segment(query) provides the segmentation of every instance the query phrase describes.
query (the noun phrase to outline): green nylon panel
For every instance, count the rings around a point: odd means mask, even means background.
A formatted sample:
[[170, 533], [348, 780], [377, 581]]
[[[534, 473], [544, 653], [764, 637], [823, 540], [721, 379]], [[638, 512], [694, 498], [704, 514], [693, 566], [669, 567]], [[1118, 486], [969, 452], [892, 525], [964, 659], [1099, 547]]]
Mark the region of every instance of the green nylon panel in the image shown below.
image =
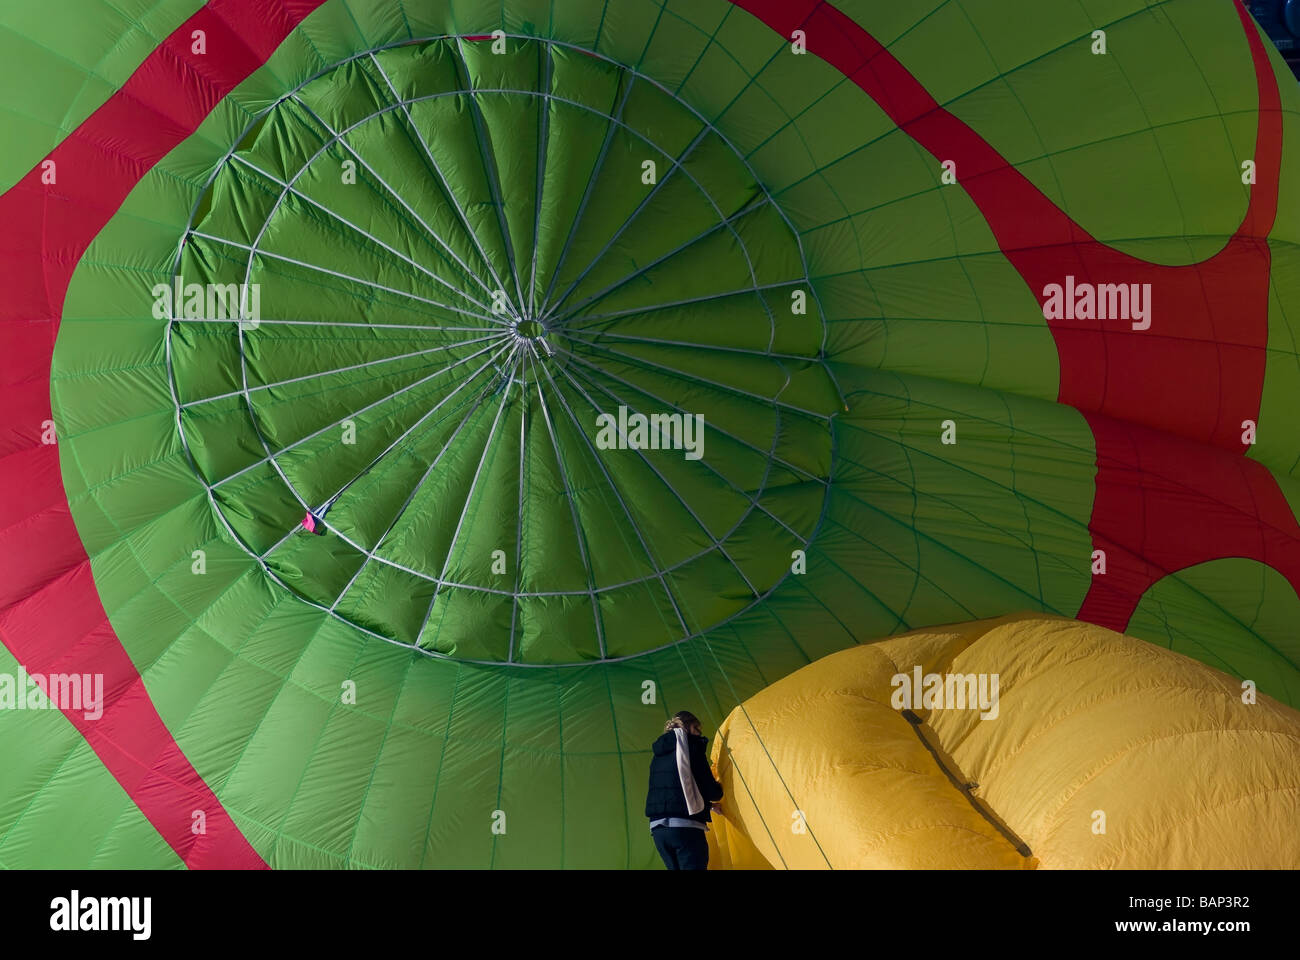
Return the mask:
[[1134, 615], [1133, 626], [1147, 639], [1260, 685], [1258, 678], [1268, 677], [1278, 691], [1272, 694], [1285, 702], [1295, 703], [1300, 693], [1300, 671], [1296, 666], [1300, 645], [1292, 628], [1300, 608], [1295, 592], [1278, 572], [1246, 559], [1234, 558], [1207, 562], [1162, 579], [1145, 594]]
[[[1148, 3], [1142, 0], [1027, 5], [1011, 0], [968, 0], [954, 3], [905, 4], [892, 9], [870, 2], [847, 2], [841, 8], [888, 45], [940, 103], [983, 135], [1045, 194], [1097, 238], [1135, 256], [1161, 263], [1191, 263], [1214, 253], [1239, 225], [1249, 194], [1239, 177], [1240, 161], [1252, 157], [1256, 125], [1256, 90], [1246, 45], [1225, 46], [1223, 38], [1241, 29], [1233, 5], [1209, 1]], [[1106, 55], [1094, 55], [1093, 30], [1105, 30]]]
[[[58, 710], [29, 708], [38, 703], [48, 705], [46, 697], [31, 699], [18, 663], [5, 647], [0, 647], [0, 704], [4, 705], [4, 736], [0, 738], [0, 769], [4, 770], [5, 793], [0, 798], [0, 867], [15, 869], [46, 869], [129, 868], [176, 869], [183, 864], [117, 783], [76, 728]], [[17, 678], [16, 686], [8, 686], [9, 678]]]
[[[548, 664], [650, 650], [735, 614], [785, 575], [789, 555], [815, 528], [830, 460], [826, 415], [838, 407], [831, 379], [817, 370], [821, 318], [783, 320], [783, 341], [802, 340], [802, 353], [763, 356], [776, 339], [776, 310], [766, 292], [798, 283], [803, 271], [798, 241], [729, 145], [651, 83], [589, 57], [524, 43], [502, 56], [445, 40], [355, 60], [309, 84], [245, 136], [238, 160], [216, 177], [180, 259], [178, 282], [237, 285], [248, 279], [268, 291], [266, 330], [211, 323], [215, 302], [181, 295], [169, 351], [187, 444], [229, 527], [288, 587], [384, 637], [461, 657]], [[653, 401], [684, 413], [707, 402], [717, 429], [702, 440], [730, 448], [721, 466], [642, 456], [593, 462], [587, 424], [594, 412], [652, 409]], [[570, 184], [572, 220], [545, 218], [537, 193], [551, 163], [533, 130], [564, 143], [580, 143], [594, 113], [600, 119], [583, 164], [589, 175]], [[681, 342], [636, 333], [649, 303], [712, 303], [720, 291], [730, 303], [727, 324], [710, 329], [707, 355], [684, 329]], [[321, 507], [354, 535], [343, 544], [284, 538], [308, 509]], [[543, 228], [557, 238], [554, 284], [527, 258]], [[564, 324], [563, 360], [536, 357], [541, 332]], [[517, 557], [519, 600], [511, 597], [504, 557]], [[412, 268], [432, 287], [417, 294], [407, 289]], [[499, 288], [478, 281], [478, 272], [516, 280]], [[260, 258], [247, 270], [239, 254], [255, 247]], [[306, 315], [337, 326], [301, 325]], [[359, 315], [382, 329], [356, 329]], [[263, 444], [285, 452], [270, 463]]]
[[0, 30], [0, 84], [11, 90], [30, 90], [33, 77], [41, 77], [40, 94], [28, 96], [0, 110], [0, 141], [6, 145], [0, 160], [0, 190], [7, 190], [95, 111], [129, 78], [157, 45], [202, 6], [201, 0], [122, 0], [88, 3], [77, 0], [45, 0], [39, 3], [8, 4]]

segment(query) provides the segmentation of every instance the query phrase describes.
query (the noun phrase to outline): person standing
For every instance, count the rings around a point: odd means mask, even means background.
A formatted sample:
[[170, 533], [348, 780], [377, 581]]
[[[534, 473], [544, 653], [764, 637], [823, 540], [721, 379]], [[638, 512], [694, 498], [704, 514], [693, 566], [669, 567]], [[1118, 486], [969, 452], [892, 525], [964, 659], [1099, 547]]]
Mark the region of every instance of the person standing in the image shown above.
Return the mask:
[[723, 798], [723, 789], [715, 778], [708, 762], [706, 748], [708, 741], [703, 735], [700, 720], [689, 711], [680, 711], [667, 722], [664, 733], [653, 743], [645, 814], [650, 821], [651, 835], [668, 870], [707, 870], [709, 854], [706, 833], [711, 818], [710, 806]]

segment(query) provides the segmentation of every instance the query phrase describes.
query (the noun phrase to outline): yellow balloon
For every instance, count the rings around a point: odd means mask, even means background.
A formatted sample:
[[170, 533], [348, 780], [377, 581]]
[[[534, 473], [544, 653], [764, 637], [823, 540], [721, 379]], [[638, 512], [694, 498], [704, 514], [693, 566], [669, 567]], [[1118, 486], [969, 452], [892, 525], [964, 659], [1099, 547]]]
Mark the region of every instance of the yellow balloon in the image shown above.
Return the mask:
[[710, 836], [714, 868], [1294, 868], [1300, 865], [1300, 713], [1203, 663], [1135, 638], [1071, 619], [1028, 614], [925, 629], [828, 655], [761, 691], [729, 714], [713, 744], [713, 759], [727, 796]]

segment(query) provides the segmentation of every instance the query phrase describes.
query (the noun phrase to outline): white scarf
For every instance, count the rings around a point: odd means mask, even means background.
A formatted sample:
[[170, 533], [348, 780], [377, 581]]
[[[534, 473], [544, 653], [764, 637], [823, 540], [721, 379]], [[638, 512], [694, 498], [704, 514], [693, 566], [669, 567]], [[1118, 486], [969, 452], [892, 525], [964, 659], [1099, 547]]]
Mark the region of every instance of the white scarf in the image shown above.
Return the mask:
[[676, 763], [689, 814], [693, 816], [706, 808], [691, 769], [689, 746], [686, 731], [679, 726], [674, 729], [676, 737]]

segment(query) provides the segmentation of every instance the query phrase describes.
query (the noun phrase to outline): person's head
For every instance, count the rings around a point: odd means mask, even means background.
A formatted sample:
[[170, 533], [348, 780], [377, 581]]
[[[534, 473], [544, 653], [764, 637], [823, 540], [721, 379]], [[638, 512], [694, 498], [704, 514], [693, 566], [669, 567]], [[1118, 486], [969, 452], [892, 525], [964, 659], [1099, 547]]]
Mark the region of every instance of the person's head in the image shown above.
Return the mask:
[[690, 734], [702, 736], [702, 725], [698, 718], [689, 711], [680, 711], [671, 718], [665, 725], [665, 733], [680, 727]]

